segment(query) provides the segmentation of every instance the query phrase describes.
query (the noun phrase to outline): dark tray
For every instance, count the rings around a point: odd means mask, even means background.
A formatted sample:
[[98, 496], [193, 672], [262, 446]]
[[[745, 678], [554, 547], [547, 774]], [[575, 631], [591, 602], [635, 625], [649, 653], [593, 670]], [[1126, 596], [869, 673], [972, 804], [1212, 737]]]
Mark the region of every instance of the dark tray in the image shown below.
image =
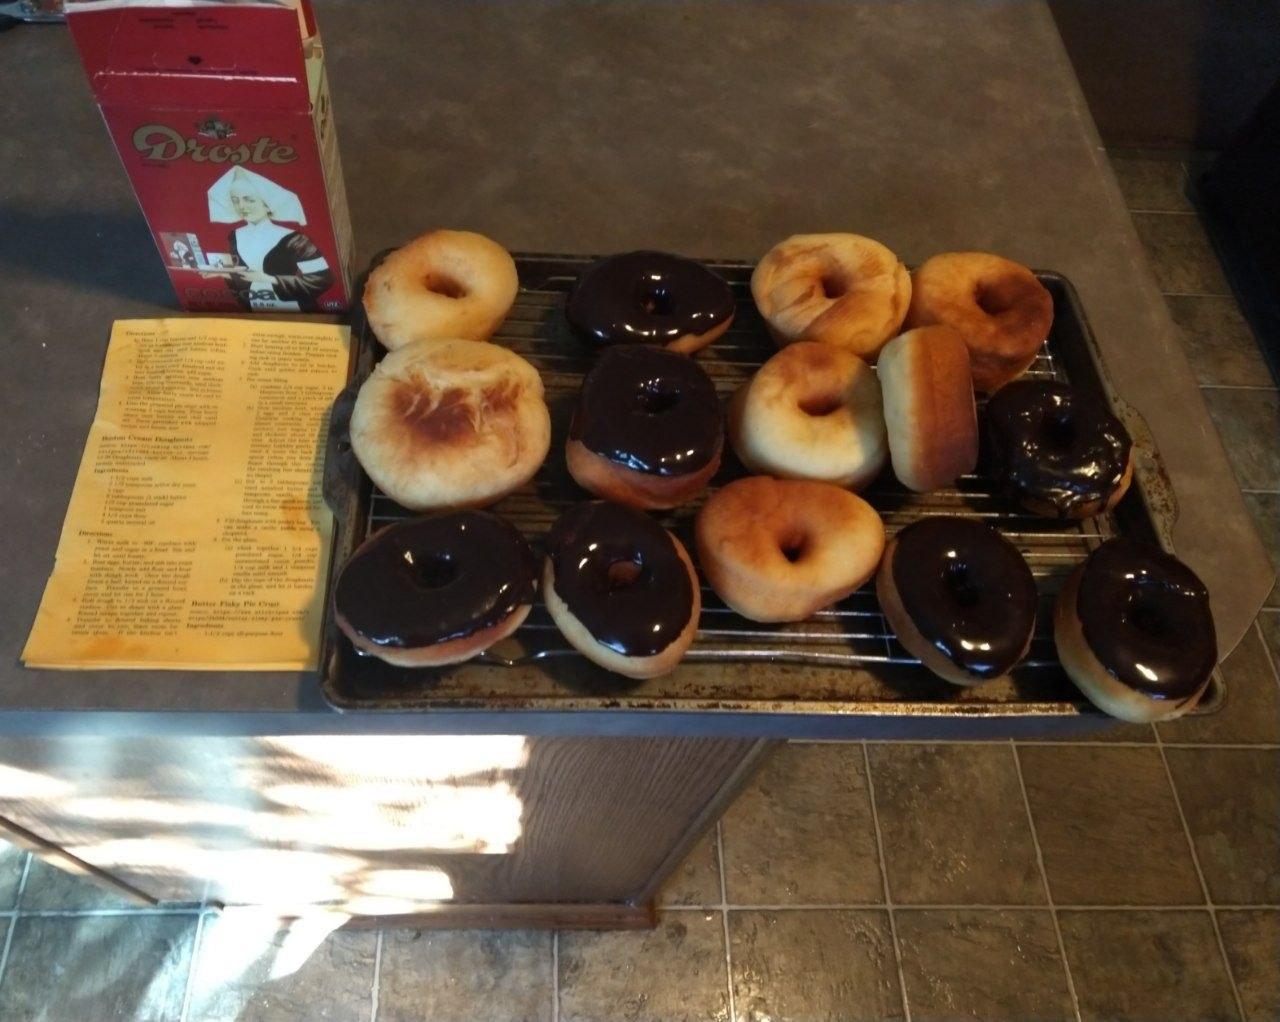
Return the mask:
[[[699, 634], [680, 668], [666, 677], [636, 682], [602, 671], [567, 645], [539, 603], [517, 633], [471, 662], [442, 669], [402, 669], [356, 653], [327, 614], [321, 662], [324, 698], [340, 710], [584, 711], [897, 717], [1038, 717], [1066, 724], [1102, 716], [1067, 679], [1056, 659], [1051, 634], [1051, 603], [1067, 573], [1104, 539], [1124, 533], [1167, 545], [1177, 506], [1144, 422], [1112, 391], [1074, 288], [1059, 274], [1040, 272], [1056, 306], [1053, 329], [1029, 375], [1065, 380], [1103, 395], [1130, 429], [1136, 445], [1135, 483], [1114, 513], [1083, 522], [1062, 522], [1029, 515], [995, 493], [982, 476], [963, 477], [954, 488], [919, 496], [898, 485], [889, 470], [862, 494], [882, 513], [889, 534], [926, 514], [959, 513], [988, 520], [1020, 547], [1037, 579], [1041, 603], [1029, 658], [1006, 679], [960, 690], [934, 677], [897, 643], [880, 612], [871, 585], [801, 624], [771, 625], [750, 622], [731, 612], [705, 585]], [[514, 309], [493, 340], [525, 356], [542, 374], [552, 418], [552, 444], [547, 460], [532, 483], [492, 508], [514, 522], [538, 548], [553, 519], [569, 504], [589, 497], [566, 473], [563, 448], [570, 412], [592, 355], [570, 332], [562, 312], [566, 294], [590, 257], [517, 255], [521, 287]], [[325, 496], [336, 517], [330, 585], [351, 552], [373, 530], [410, 514], [375, 489], [350, 452], [348, 425], [355, 392], [383, 350], [359, 313], [353, 325], [354, 377], [334, 405], [326, 453]], [[731, 284], [739, 303], [732, 329], [696, 357], [726, 397], [776, 350], [749, 295], [750, 263], [706, 261]], [[698, 502], [659, 517], [694, 553], [690, 528]], [[745, 473], [726, 445], [726, 456], [713, 488]], [[1223, 694], [1217, 673], [1196, 713], [1216, 710]]]

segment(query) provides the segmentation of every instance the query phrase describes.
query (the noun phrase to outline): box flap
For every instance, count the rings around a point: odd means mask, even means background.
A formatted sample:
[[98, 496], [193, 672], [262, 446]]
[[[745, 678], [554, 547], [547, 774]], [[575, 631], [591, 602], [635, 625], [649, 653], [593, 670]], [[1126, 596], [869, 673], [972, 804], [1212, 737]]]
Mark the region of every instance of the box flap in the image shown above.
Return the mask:
[[290, 5], [259, 3], [230, 4], [193, 0], [142, 5], [113, 0], [67, 4], [68, 20], [98, 102], [105, 106], [133, 105], [166, 108], [207, 108], [217, 105], [251, 109], [306, 109], [309, 99], [298, 10]]

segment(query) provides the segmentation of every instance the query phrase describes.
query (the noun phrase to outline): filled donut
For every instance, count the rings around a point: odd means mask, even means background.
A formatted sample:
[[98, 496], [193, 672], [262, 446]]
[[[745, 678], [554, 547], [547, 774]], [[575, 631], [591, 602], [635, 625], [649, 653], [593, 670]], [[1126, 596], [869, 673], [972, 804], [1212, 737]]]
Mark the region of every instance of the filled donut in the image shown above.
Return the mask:
[[1030, 510], [1044, 516], [1077, 519], [1097, 515], [1113, 508], [1123, 497], [1133, 478], [1133, 445], [1127, 430], [1100, 398], [1055, 381], [1019, 380], [1002, 387], [987, 403], [983, 416], [984, 466], [1008, 496]]
[[422, 235], [393, 251], [369, 275], [362, 298], [368, 322], [380, 342], [391, 351], [420, 340], [449, 339], [488, 340], [507, 316], [519, 291], [515, 262], [504, 248], [485, 236], [467, 231], [438, 230]]
[[781, 346], [798, 341], [815, 341], [842, 347], [872, 363], [885, 342], [900, 330], [911, 298], [911, 280], [907, 270], [890, 250], [877, 241], [854, 234], [830, 234], [794, 235], [775, 246], [760, 261], [751, 278], [752, 295], [775, 341]]
[[531, 479], [546, 456], [550, 441], [550, 420], [540, 376], [533, 366], [511, 351], [488, 343], [464, 340], [420, 341], [387, 354], [360, 388], [350, 419], [350, 436], [353, 452], [374, 483], [397, 503], [412, 510], [475, 507], [494, 502]]
[[723, 334], [732, 322], [737, 307], [731, 289], [722, 278], [698, 262], [662, 252], [638, 251], [608, 257], [585, 270], [566, 303], [567, 320], [578, 335], [595, 346], [642, 343], [658, 345], [683, 354], [693, 354]]
[[847, 490], [827, 483], [753, 476], [737, 480], [716, 491], [701, 508], [696, 520], [695, 535], [700, 565], [712, 588], [729, 607], [744, 617], [761, 622], [798, 621], [851, 594], [874, 574], [884, 548], [885, 532], [879, 516], [864, 500]]
[[1016, 262], [991, 254], [976, 252], [955, 252], [932, 256], [913, 272], [910, 306], [905, 325], [913, 327], [943, 324], [953, 327], [962, 337], [969, 350], [974, 389], [991, 394], [1029, 368], [1048, 335], [1053, 321], [1053, 298], [1030, 270]]
[[1217, 659], [1216, 635], [1206, 587], [1188, 566], [1156, 546], [1118, 537], [1102, 544], [1071, 574], [1055, 605], [1054, 635], [1059, 658], [1068, 675], [1092, 703], [1113, 717], [1137, 723], [1176, 718], [1194, 707], [1207, 687]]
[[699, 585], [691, 560], [678, 539], [640, 511], [609, 502], [595, 501], [573, 506], [558, 519], [549, 534], [543, 572], [543, 588], [546, 605], [557, 627], [571, 644], [593, 662], [613, 672], [637, 679], [652, 678], [670, 672], [681, 660], [696, 634], [701, 606]]
[[954, 684], [968, 686], [1005, 675], [1027, 654], [1034, 629], [1037, 597], [1034, 578], [1019, 550], [996, 530], [976, 520], [948, 516], [923, 517], [900, 531], [890, 540], [877, 575], [876, 590], [883, 613], [902, 645], [933, 673]]
[[597, 496], [642, 509], [673, 508], [693, 498], [704, 489], [720, 464], [723, 442], [722, 415], [713, 382], [693, 360], [669, 350], [643, 345], [622, 345], [607, 349], [586, 377], [565, 445], [569, 472], [580, 485]]
[[537, 561], [528, 543], [510, 523], [489, 512], [468, 511], [402, 521], [376, 532], [361, 545], [343, 567], [334, 589], [335, 621], [358, 650], [401, 667], [439, 666], [467, 660], [516, 630], [528, 614], [536, 591]]
[[974, 471], [978, 456], [978, 432], [976, 408], [966, 346], [955, 331], [943, 325], [913, 329], [890, 341], [881, 352], [878, 370], [883, 397], [888, 445], [895, 475], [906, 487], [917, 492], [928, 492], [954, 483], [959, 476]]
[[811, 479], [860, 490], [878, 475], [888, 456], [880, 382], [864, 361], [850, 351], [812, 341], [789, 345], [773, 356], [738, 390], [730, 406], [729, 435], [736, 454], [750, 471], [782, 478]]

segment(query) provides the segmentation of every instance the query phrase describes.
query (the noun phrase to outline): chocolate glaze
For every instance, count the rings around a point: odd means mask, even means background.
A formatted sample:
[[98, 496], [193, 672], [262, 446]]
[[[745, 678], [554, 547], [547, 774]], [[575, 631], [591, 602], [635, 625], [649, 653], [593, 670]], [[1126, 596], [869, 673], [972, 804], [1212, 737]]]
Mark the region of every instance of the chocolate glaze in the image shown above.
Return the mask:
[[984, 418], [984, 442], [989, 470], [1012, 498], [1051, 505], [1064, 517], [1083, 505], [1105, 502], [1120, 484], [1128, 466], [1132, 442], [1126, 430], [1100, 399], [1056, 381], [1017, 380], [996, 391], [986, 406]]
[[1120, 537], [1106, 542], [1093, 552], [1083, 566], [1075, 607], [1089, 648], [1108, 671], [1121, 682], [1150, 697], [1179, 701], [1194, 695], [1208, 677], [1217, 660], [1216, 636], [1206, 588], [1196, 575], [1179, 560], [1155, 546]]
[[580, 441], [591, 451], [633, 471], [662, 476], [686, 475], [703, 469], [719, 455], [723, 441], [721, 412], [714, 385], [706, 373], [692, 360], [683, 355], [643, 345], [623, 345], [606, 350], [586, 378], [570, 428], [569, 438]]
[[997, 531], [975, 520], [943, 516], [921, 519], [897, 533], [891, 574], [903, 607], [921, 634], [957, 666], [979, 679], [1004, 675], [1019, 659], [1034, 623], [1038, 595], [1032, 575], [1019, 551]]
[[619, 654], [635, 657], [652, 656], [667, 648], [687, 626], [693, 609], [693, 591], [687, 568], [667, 531], [640, 511], [604, 501], [580, 503], [560, 516], [546, 540], [554, 574], [554, 591], [596, 640]]
[[335, 609], [360, 636], [375, 645], [399, 648], [419, 648], [470, 635], [504, 620], [520, 606], [533, 603], [538, 563], [526, 539], [509, 523], [490, 512], [466, 511], [403, 521], [381, 530], [359, 547], [342, 569], [334, 593]]
[[606, 258], [587, 269], [579, 279], [565, 309], [571, 327], [586, 340], [600, 346], [627, 343], [669, 344], [686, 335], [703, 335], [733, 316], [736, 304], [727, 282], [695, 261], [660, 252], [637, 251]]

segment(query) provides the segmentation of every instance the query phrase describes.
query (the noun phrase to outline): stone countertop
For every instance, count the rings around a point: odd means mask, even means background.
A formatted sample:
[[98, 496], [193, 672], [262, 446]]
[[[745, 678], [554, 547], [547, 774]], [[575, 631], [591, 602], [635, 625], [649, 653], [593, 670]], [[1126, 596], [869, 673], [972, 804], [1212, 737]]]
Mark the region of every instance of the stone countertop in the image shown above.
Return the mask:
[[[1271, 586], [1271, 571], [1164, 307], [1048, 10], [1040, 4], [787, 2], [783, 0], [455, 3], [444, 1], [319, 2], [359, 262], [429, 226], [460, 226], [488, 233], [513, 250], [597, 253], [649, 246], [709, 257], [754, 259], [787, 233], [847, 229], [879, 238], [911, 264], [941, 250], [988, 249], [1071, 278], [1078, 289], [1119, 392], [1146, 417], [1167, 463], [1181, 505], [1174, 545], [1211, 587], [1223, 653], [1235, 646]], [[9, 363], [0, 388], [11, 425], [0, 461], [0, 519], [10, 543], [0, 580], [0, 731], [12, 734], [117, 730], [260, 733], [501, 729], [622, 732], [635, 728], [607, 715], [558, 719], [338, 715], [326, 710], [312, 676], [283, 674], [27, 671], [18, 660], [48, 573], [91, 416], [111, 320], [170, 313], [169, 283], [93, 103], [67, 30], [57, 26], [21, 26], [0, 35], [0, 61], [19, 85], [0, 109], [0, 298]], [[648, 730], [698, 730], [699, 722], [666, 718]]]

